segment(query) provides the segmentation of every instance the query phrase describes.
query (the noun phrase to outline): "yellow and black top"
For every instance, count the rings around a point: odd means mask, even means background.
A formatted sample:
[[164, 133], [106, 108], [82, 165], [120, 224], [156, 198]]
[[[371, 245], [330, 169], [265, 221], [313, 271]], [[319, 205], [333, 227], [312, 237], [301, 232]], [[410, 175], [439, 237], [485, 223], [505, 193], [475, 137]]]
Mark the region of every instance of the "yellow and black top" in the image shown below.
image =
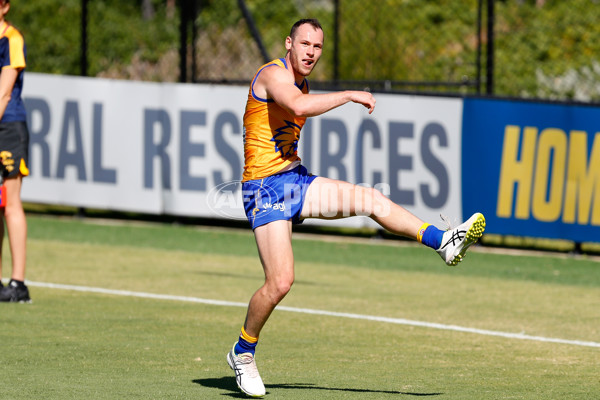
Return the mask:
[[26, 111], [21, 96], [23, 85], [23, 76], [26, 65], [26, 49], [23, 37], [19, 31], [11, 25], [5, 22], [0, 25], [0, 68], [4, 69], [9, 68], [20, 69], [17, 79], [13, 88], [11, 98], [0, 122], [22, 121], [26, 121]]

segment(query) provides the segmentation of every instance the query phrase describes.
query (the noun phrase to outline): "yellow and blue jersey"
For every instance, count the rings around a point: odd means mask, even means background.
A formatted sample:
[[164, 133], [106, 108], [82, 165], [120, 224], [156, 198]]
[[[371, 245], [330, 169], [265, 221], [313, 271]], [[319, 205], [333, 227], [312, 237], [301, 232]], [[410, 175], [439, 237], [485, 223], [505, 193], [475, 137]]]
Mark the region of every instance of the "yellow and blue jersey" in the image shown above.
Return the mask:
[[26, 49], [23, 37], [19, 31], [11, 25], [4, 22], [0, 27], [0, 68], [12, 68], [20, 70], [17, 79], [13, 88], [11, 98], [0, 122], [26, 121], [26, 111], [21, 96], [23, 85], [23, 76], [26, 65]]
[[[260, 73], [266, 68], [287, 68], [285, 59], [281, 58], [272, 61], [260, 67], [252, 80], [249, 91], [244, 117], [244, 151], [245, 163], [243, 175], [243, 181], [262, 179], [300, 164], [300, 158], [298, 154], [298, 144], [301, 129], [306, 121], [306, 117], [295, 117], [279, 105], [272, 99], [264, 99], [257, 96], [254, 91], [254, 85]], [[309, 93], [308, 82], [305, 78], [303, 83], [297, 87], [304, 93]]]

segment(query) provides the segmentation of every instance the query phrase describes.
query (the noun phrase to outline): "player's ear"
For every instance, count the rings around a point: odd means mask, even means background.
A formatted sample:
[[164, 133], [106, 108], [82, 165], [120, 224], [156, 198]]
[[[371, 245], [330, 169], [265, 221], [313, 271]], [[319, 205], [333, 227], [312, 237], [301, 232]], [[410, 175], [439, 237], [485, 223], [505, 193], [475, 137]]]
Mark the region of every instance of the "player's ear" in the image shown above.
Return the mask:
[[289, 51], [291, 49], [292, 45], [292, 39], [289, 35], [287, 38], [286, 36], [285, 44], [286, 50]]

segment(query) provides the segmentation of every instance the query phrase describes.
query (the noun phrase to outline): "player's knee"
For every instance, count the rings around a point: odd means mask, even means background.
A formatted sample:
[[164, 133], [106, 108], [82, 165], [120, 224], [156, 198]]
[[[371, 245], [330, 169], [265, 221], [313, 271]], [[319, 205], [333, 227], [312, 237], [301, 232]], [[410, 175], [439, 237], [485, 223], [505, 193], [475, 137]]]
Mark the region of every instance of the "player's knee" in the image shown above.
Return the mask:
[[276, 294], [279, 298], [280, 300], [284, 298], [288, 293], [290, 291], [293, 284], [293, 277], [288, 279], [283, 279], [278, 282], [276, 290]]
[[20, 218], [24, 217], [24, 211], [21, 202], [12, 202], [12, 203], [9, 201], [3, 211], [4, 211], [4, 217], [9, 219], [16, 218]]
[[356, 214], [361, 215], [375, 217], [381, 217], [383, 213], [385, 213], [387, 208], [389, 210], [388, 204], [390, 200], [378, 190], [373, 188], [364, 187], [357, 198], [356, 207]]
[[289, 277], [285, 277], [275, 280], [270, 286], [270, 296], [275, 304], [279, 303], [288, 293], [290, 291], [293, 284], [294, 280], [293, 276]]

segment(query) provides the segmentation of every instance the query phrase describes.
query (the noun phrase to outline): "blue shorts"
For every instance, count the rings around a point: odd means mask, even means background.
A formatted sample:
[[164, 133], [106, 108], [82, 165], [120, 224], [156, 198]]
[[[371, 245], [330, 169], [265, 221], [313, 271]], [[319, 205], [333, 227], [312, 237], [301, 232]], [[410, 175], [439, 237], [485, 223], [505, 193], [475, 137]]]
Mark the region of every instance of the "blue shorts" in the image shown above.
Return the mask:
[[300, 165], [292, 170], [280, 173], [261, 179], [247, 181], [242, 183], [242, 193], [245, 211], [252, 229], [277, 220], [291, 220], [295, 224], [302, 223], [300, 216], [308, 187], [317, 176], [309, 174], [306, 168]]

